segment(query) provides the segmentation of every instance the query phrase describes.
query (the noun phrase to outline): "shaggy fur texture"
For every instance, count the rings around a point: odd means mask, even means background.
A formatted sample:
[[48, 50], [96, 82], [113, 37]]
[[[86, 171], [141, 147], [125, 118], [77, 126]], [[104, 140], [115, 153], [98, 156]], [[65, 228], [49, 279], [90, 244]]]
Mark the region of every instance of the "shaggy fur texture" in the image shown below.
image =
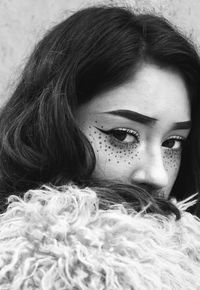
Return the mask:
[[39, 190], [33, 190], [26, 193], [23, 199], [15, 196], [10, 196], [10, 204], [7, 211], [0, 218], [0, 290], [33, 289], [54, 290], [65, 290], [69, 289], [78, 290], [92, 289], [104, 290], [128, 290], [132, 289], [147, 290], [200, 289], [200, 221], [184, 210], [190, 203], [183, 202], [178, 204], [181, 211], [182, 218], [176, 221], [174, 216], [166, 217], [156, 214], [148, 214], [144, 211], [139, 213], [133, 211], [128, 214], [122, 205], [115, 206], [108, 210], [99, 210], [98, 205], [98, 199], [94, 191], [88, 188], [82, 189], [71, 185], [60, 188], [45, 187]]

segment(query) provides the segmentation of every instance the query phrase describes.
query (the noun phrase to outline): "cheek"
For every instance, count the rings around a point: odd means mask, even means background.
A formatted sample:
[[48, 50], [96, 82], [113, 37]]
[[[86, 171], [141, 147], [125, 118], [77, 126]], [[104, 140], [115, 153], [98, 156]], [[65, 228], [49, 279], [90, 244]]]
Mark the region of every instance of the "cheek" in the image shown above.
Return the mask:
[[166, 170], [171, 181], [171, 183], [174, 182], [177, 176], [179, 170], [181, 159], [181, 151], [176, 151], [165, 149], [163, 153], [163, 160], [164, 166]]

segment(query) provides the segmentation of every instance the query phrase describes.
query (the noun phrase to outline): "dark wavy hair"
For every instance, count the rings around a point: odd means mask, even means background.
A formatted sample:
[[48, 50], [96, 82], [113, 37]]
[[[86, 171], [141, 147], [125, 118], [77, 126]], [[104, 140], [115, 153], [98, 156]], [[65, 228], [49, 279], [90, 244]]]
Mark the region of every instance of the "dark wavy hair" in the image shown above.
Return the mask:
[[[200, 148], [199, 144], [200, 136], [200, 105], [199, 101], [200, 81], [200, 65], [199, 58], [192, 44], [163, 18], [149, 14], [135, 14], [131, 9], [118, 7], [99, 6], [87, 8], [77, 12], [61, 23], [52, 28], [36, 46], [26, 65], [17, 88], [7, 103], [2, 109], [0, 117], [0, 191], [3, 209], [7, 196], [13, 193], [21, 194], [31, 188], [35, 188], [45, 183], [60, 185], [72, 181], [81, 185], [96, 184], [100, 187], [99, 181], [92, 181], [91, 177], [95, 164], [95, 157], [92, 146], [76, 124], [75, 113], [78, 106], [88, 101], [101, 92], [120, 85], [128, 80], [138, 68], [141, 63], [150, 62], [162, 67], [173, 69], [182, 76], [188, 89], [192, 111], [192, 129], [183, 153], [179, 174], [172, 191], [173, 196], [182, 199], [199, 190], [200, 186]], [[129, 193], [131, 185], [111, 186], [109, 182], [101, 182], [106, 192], [112, 192], [111, 188], [114, 188], [120, 192], [120, 198], [125, 196], [125, 187]], [[155, 202], [163, 205], [163, 213], [170, 212], [178, 214], [178, 210], [168, 201], [157, 202], [155, 197]], [[198, 214], [199, 202], [193, 212]], [[147, 200], [154, 199], [147, 194]], [[137, 195], [131, 194], [133, 199]], [[141, 198], [137, 196], [137, 200]]]

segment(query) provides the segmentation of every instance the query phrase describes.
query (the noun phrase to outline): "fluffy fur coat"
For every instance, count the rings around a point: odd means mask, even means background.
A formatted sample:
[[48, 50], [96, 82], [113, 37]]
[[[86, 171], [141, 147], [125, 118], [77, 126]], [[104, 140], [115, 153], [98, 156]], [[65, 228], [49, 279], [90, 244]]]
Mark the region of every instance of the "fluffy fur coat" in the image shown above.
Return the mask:
[[115, 206], [108, 210], [100, 210], [98, 206], [98, 199], [94, 191], [88, 188], [80, 189], [72, 184], [59, 188], [45, 187], [41, 189], [27, 192], [23, 199], [12, 195], [9, 199], [10, 204], [7, 210], [0, 218], [0, 290], [35, 290], [39, 289], [48, 290], [84, 290], [88, 289], [107, 290], [167, 290], [180, 289], [191, 290], [200, 289], [200, 221], [185, 210], [193, 202], [187, 201], [178, 203], [182, 216], [180, 220], [176, 221], [174, 216], [166, 217], [156, 214], [148, 214], [144, 211], [128, 213], [122, 205]]

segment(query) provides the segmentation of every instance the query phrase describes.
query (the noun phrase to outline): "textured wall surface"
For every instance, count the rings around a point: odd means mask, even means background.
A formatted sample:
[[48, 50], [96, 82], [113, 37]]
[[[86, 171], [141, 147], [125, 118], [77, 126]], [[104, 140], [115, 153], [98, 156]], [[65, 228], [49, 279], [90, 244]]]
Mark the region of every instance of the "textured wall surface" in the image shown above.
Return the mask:
[[[0, 63], [0, 105], [6, 100], [13, 90], [18, 78], [27, 58], [35, 44], [42, 36], [46, 30], [78, 9], [92, 4], [101, 3], [101, 1], [79, 0], [0, 0]], [[162, 14], [175, 24], [195, 42], [198, 48], [200, 43], [200, 0], [127, 0], [125, 1], [117, 1], [119, 3], [131, 4], [133, 7], [146, 9], [155, 11]], [[115, 1], [107, 0], [102, 3], [114, 3]]]

